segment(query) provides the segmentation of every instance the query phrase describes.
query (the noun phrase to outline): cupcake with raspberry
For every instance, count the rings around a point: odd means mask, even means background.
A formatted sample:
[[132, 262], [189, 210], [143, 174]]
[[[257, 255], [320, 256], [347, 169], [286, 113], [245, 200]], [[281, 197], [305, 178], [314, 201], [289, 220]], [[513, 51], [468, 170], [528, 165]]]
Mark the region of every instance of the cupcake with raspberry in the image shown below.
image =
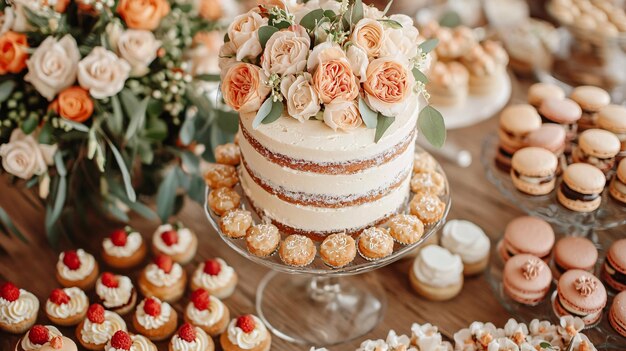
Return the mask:
[[48, 325], [34, 325], [18, 342], [15, 347], [15, 351], [25, 351], [48, 350], [71, 351], [76, 351], [78, 346], [70, 339], [64, 336], [56, 327]]
[[46, 302], [45, 311], [48, 318], [55, 324], [61, 326], [74, 326], [81, 322], [85, 318], [89, 304], [86, 294], [79, 288], [74, 287], [69, 288], [59, 289], [54, 289]]
[[213, 351], [216, 349], [212, 339], [200, 328], [194, 326], [189, 323], [184, 323], [172, 338], [169, 344], [169, 351], [187, 351], [191, 350], [196, 351]]
[[110, 236], [104, 239], [102, 244], [103, 248], [102, 257], [106, 264], [113, 268], [122, 269], [127, 269], [138, 265], [143, 261], [147, 253], [147, 249], [142, 237], [138, 232], [129, 227], [123, 229], [119, 229], [112, 232]]
[[157, 347], [147, 338], [141, 335], [132, 335], [125, 331], [120, 330], [115, 333], [107, 343], [103, 351], [157, 351]]
[[59, 283], [64, 287], [78, 287], [84, 290], [89, 290], [93, 288], [99, 273], [98, 265], [94, 257], [90, 254], [81, 249], [76, 250], [69, 250], [61, 253], [56, 266], [56, 277]]
[[244, 315], [236, 319], [234, 319], [230, 322], [226, 332], [221, 335], [220, 339], [220, 343], [224, 351], [269, 351], [271, 347], [271, 335], [267, 330], [265, 326], [258, 317], [251, 315]]
[[106, 344], [116, 332], [120, 330], [125, 331], [127, 330], [125, 321], [116, 313], [111, 311], [105, 310], [103, 306], [99, 304], [93, 304], [88, 307], [87, 316], [76, 328], [76, 338], [83, 347], [89, 350], [95, 351], [99, 351], [103, 350]]
[[194, 291], [191, 295], [191, 300], [185, 309], [184, 316], [184, 320], [202, 329], [213, 338], [223, 333], [227, 328], [230, 317], [229, 309], [215, 296], [211, 296], [207, 290], [201, 288]]
[[148, 297], [139, 303], [135, 312], [133, 320], [133, 325], [136, 331], [153, 341], [157, 341], [164, 340], [171, 336], [175, 331], [177, 326], [177, 313], [167, 302], [163, 302], [155, 297]]
[[124, 315], [130, 312], [136, 304], [137, 298], [137, 293], [129, 277], [118, 275], [108, 272], [104, 272], [96, 282], [96, 293], [100, 299], [105, 308], [121, 315]]
[[174, 225], [165, 224], [158, 227], [153, 236], [152, 244], [152, 248], [154, 255], [164, 254], [170, 256], [175, 261], [181, 264], [185, 264], [192, 260], [196, 252], [198, 243], [196, 235], [189, 229], [178, 223]]
[[205, 262], [200, 264], [195, 271], [191, 280], [190, 286], [192, 291], [202, 288], [206, 289], [210, 294], [220, 299], [225, 299], [232, 295], [237, 284], [238, 280], [237, 274], [232, 267], [228, 265], [223, 259], [219, 258], [207, 259]]
[[183, 296], [187, 282], [187, 274], [180, 264], [173, 261], [172, 258], [166, 255], [158, 255], [155, 259], [153, 263], [148, 264], [139, 276], [138, 283], [139, 289], [144, 296], [153, 296], [170, 303], [177, 301]]
[[25, 290], [19, 288], [11, 282], [5, 282], [0, 287], [0, 330], [15, 334], [22, 334], [32, 327], [35, 323], [39, 307], [39, 300], [31, 293]]

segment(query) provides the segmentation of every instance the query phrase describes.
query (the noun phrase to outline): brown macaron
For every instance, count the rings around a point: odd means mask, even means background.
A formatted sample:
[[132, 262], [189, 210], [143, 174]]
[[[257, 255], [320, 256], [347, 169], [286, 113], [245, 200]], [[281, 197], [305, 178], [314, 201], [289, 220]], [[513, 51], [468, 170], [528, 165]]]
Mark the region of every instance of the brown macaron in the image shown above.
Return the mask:
[[578, 163], [588, 163], [598, 168], [606, 174], [615, 166], [615, 156], [619, 153], [621, 146], [619, 139], [611, 132], [601, 129], [588, 129], [579, 135], [578, 146], [574, 150], [572, 154], [573, 162]]
[[513, 183], [518, 190], [531, 195], [544, 195], [549, 193], [554, 189], [556, 177], [555, 175], [558, 164], [558, 159], [553, 153], [545, 149], [537, 147], [526, 147], [516, 152], [512, 159], [512, 163], [511, 176]]
[[626, 159], [622, 159], [619, 164], [616, 171], [615, 175], [612, 180], [609, 187], [609, 191], [612, 197], [617, 200], [626, 205]]
[[573, 211], [582, 212], [590, 212], [596, 210], [600, 205], [602, 200], [601, 195], [605, 185], [606, 179], [603, 173], [597, 168], [591, 165], [584, 163], [575, 163], [568, 166], [563, 175], [563, 180], [557, 192], [557, 197], [560, 203], [565, 207]]

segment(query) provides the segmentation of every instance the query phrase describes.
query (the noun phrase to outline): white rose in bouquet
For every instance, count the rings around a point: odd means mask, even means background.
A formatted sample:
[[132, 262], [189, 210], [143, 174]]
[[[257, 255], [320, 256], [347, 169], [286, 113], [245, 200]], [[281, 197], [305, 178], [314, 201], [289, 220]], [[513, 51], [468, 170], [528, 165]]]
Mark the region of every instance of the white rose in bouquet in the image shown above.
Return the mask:
[[299, 25], [292, 25], [288, 30], [275, 32], [267, 42], [262, 58], [261, 65], [265, 72], [268, 76], [274, 73], [282, 75], [294, 74], [303, 72], [306, 66], [310, 43], [310, 38], [305, 28]]
[[326, 125], [327, 125], [335, 131], [339, 129], [340, 130], [347, 132], [354, 130], [362, 125], [362, 119], [356, 101], [341, 101], [327, 104], [326, 103], [323, 118]]
[[34, 29], [30, 23], [27, 18], [27, 9], [35, 12], [41, 9], [42, 6], [38, 0], [13, 0], [14, 19], [12, 29], [12, 30], [18, 32], [25, 32], [30, 31]]
[[394, 28], [390, 26], [385, 29], [385, 39], [382, 43], [381, 52], [380, 51], [381, 56], [392, 56], [399, 53], [405, 56], [408, 60], [416, 57], [418, 53], [418, 42], [419, 32], [415, 26], [412, 19], [408, 16], [400, 14], [389, 16], [389, 19], [397, 22], [401, 24], [402, 28]]
[[237, 61], [241, 61], [245, 58], [255, 58], [262, 52], [262, 48], [258, 38], [258, 29], [268, 24], [268, 18], [263, 18], [256, 12], [250, 11], [250, 12], [237, 16], [230, 25], [227, 32], [229, 38], [236, 49], [236, 57]]
[[51, 36], [46, 38], [27, 61], [28, 73], [24, 76], [25, 81], [30, 82], [40, 94], [51, 102], [59, 92], [72, 85], [76, 81], [77, 73], [77, 65], [80, 59], [80, 55], [77, 44], [74, 38], [69, 34], [58, 40]]
[[13, 8], [7, 6], [4, 10], [0, 15], [0, 35], [2, 35], [8, 31], [12, 29], [15, 19], [15, 15], [13, 9]]
[[130, 64], [131, 68], [130, 76], [135, 77], [140, 77], [145, 75], [150, 72], [148, 67], [154, 60], [157, 56], [157, 51], [161, 46], [161, 42], [157, 40], [151, 31], [135, 29], [128, 29], [121, 34], [117, 42], [117, 49], [120, 57], [124, 59]]
[[81, 60], [78, 64], [78, 79], [80, 86], [89, 91], [91, 96], [97, 99], [103, 99], [117, 94], [123, 89], [125, 81], [128, 79], [131, 69], [130, 64], [125, 60], [120, 58], [112, 52], [102, 47], [95, 47], [90, 54]]
[[0, 145], [0, 156], [2, 159], [2, 167], [9, 173], [13, 175], [26, 180], [31, 178], [36, 175], [43, 175], [47, 170], [49, 165], [53, 165], [53, 156], [57, 149], [57, 145], [46, 145], [38, 143], [33, 134], [27, 135], [20, 129], [18, 128], [13, 130], [9, 142], [4, 144]]
[[350, 65], [355, 76], [359, 78], [361, 82], [365, 81], [366, 77], [366, 73], [369, 62], [367, 55], [365, 51], [354, 45], [350, 45], [347, 51], [347, 57], [349, 61]]
[[305, 73], [297, 76], [286, 76], [281, 79], [281, 90], [285, 97], [288, 113], [291, 117], [295, 118], [301, 122], [303, 122], [309, 118], [315, 116], [320, 110], [320, 104], [318, 96], [315, 90], [311, 84], [311, 74]]

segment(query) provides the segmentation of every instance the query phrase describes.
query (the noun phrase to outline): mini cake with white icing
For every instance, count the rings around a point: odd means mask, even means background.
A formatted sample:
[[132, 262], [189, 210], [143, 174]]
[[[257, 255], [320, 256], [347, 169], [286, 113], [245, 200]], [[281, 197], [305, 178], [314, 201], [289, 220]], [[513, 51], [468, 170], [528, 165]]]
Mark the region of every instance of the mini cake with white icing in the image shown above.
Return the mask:
[[177, 301], [183, 296], [187, 282], [187, 274], [183, 268], [179, 263], [173, 261], [172, 258], [166, 255], [158, 255], [153, 262], [147, 265], [140, 275], [138, 281], [138, 285], [139, 289], [144, 296], [154, 296], [164, 301], [171, 303]]
[[55, 324], [62, 326], [73, 326], [79, 323], [85, 318], [89, 304], [87, 296], [80, 288], [72, 287], [73, 288], [54, 289], [46, 302], [45, 309], [46, 316]]
[[472, 222], [464, 220], [452, 220], [447, 222], [444, 227], [441, 242], [442, 246], [451, 252], [460, 256], [464, 265], [464, 274], [467, 276], [475, 275], [483, 271], [487, 267], [489, 255], [491, 245], [489, 239], [481, 228]]
[[238, 277], [234, 269], [230, 266], [221, 258], [216, 258], [214, 259], [208, 259], [201, 263], [194, 272], [190, 284], [191, 290], [194, 291], [200, 288], [206, 289], [210, 294], [220, 299], [224, 299], [232, 295], [236, 286], [238, 281]]
[[454, 297], [460, 292], [463, 285], [463, 264], [460, 256], [452, 253], [446, 249], [437, 245], [431, 245], [422, 249], [414, 262], [409, 274], [411, 285], [418, 294], [428, 299], [435, 301], [439, 301], [448, 300]]
[[120, 330], [126, 331], [126, 324], [122, 318], [115, 312], [105, 310], [103, 306], [99, 304], [93, 304], [88, 307], [87, 316], [76, 328], [76, 336], [81, 345], [88, 350], [101, 350], [116, 332]]
[[190, 301], [185, 310], [184, 320], [202, 329], [208, 334], [213, 337], [219, 336], [225, 331], [230, 319], [230, 313], [228, 307], [215, 296], [211, 296], [207, 290], [200, 288], [192, 292]]
[[111, 267], [122, 269], [133, 267], [140, 263], [145, 257], [147, 252], [146, 245], [141, 235], [141, 234], [129, 227], [113, 231], [110, 236], [104, 239], [102, 245], [103, 249], [102, 256], [103, 260]]
[[220, 343], [224, 351], [269, 351], [271, 347], [271, 335], [263, 323], [258, 317], [251, 315], [244, 315], [232, 320], [229, 324], [226, 332], [221, 335], [220, 339]]
[[133, 319], [133, 325], [136, 331], [153, 341], [157, 341], [164, 340], [171, 336], [175, 331], [177, 326], [177, 313], [172, 306], [167, 303], [162, 301], [155, 297], [148, 297], [140, 302], [137, 307]]
[[108, 342], [104, 348], [104, 351], [156, 351], [157, 349], [155, 345], [151, 341], [145, 337], [141, 335], [132, 335], [125, 331], [119, 331], [116, 332]]
[[39, 300], [31, 293], [23, 289], [19, 288], [11, 282], [5, 282], [0, 287], [0, 330], [16, 334], [21, 334], [33, 326], [36, 320], [39, 307]]
[[152, 245], [152, 250], [155, 256], [161, 254], [168, 255], [175, 261], [181, 264], [186, 264], [194, 257], [196, 252], [198, 243], [196, 235], [188, 228], [184, 227], [180, 222], [174, 225], [170, 224], [166, 224], [159, 226], [153, 234]]
[[76, 351], [76, 344], [69, 339], [63, 337], [62, 333], [55, 327], [50, 325], [34, 325], [20, 340], [15, 347], [15, 351], [35, 351], [43, 349], [48, 350], [53, 349], [61, 351]]
[[104, 307], [121, 315], [129, 313], [135, 306], [137, 299], [137, 293], [130, 278], [122, 275], [118, 275], [108, 272], [104, 272], [98, 279], [96, 283], [96, 293]]
[[200, 328], [196, 327], [189, 323], [184, 323], [178, 330], [176, 334], [172, 338], [169, 344], [169, 351], [214, 351], [215, 348], [213, 340]]
[[59, 259], [56, 266], [56, 277], [59, 283], [64, 287], [78, 287], [84, 290], [88, 290], [93, 288], [99, 273], [99, 268], [94, 256], [86, 252], [82, 249], [70, 250], [63, 252], [59, 255]]

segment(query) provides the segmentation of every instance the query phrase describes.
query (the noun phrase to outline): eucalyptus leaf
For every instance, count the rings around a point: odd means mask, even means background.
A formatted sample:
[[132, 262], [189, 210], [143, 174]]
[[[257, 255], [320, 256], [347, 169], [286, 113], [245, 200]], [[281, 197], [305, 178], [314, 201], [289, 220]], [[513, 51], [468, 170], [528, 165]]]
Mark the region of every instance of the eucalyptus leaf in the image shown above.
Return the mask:
[[[133, 211], [145, 218], [149, 220], [153, 220], [157, 218], [157, 216], [155, 212], [149, 207], [139, 201], [131, 202], [126, 200], [125, 204]], [[123, 198], [122, 201], [124, 200]]]
[[219, 82], [221, 79], [219, 74], [202, 74], [194, 76], [194, 79], [209, 82]]
[[282, 20], [284, 21], [277, 22], [273, 22], [273, 26], [280, 30], [281, 29], [285, 29], [292, 25], [291, 24], [290, 22], [286, 21]]
[[123, 127], [123, 113], [121, 104], [119, 99], [117, 95], [111, 97], [111, 102], [113, 113], [106, 119], [107, 125], [111, 132], [116, 135], [120, 135], [122, 131]]
[[325, 18], [326, 17], [328, 18], [332, 21], [334, 21], [336, 18], [337, 17], [334, 11], [329, 9], [327, 10], [325, 10], [323, 14]]
[[54, 155], [54, 160], [57, 171], [60, 176], [64, 177], [68, 174], [67, 173], [66, 167], [63, 160], [62, 153], [58, 150]]
[[190, 113], [186, 113], [185, 118], [182, 125], [179, 133], [179, 137], [183, 145], [189, 145], [194, 139], [195, 131], [196, 133], [195, 126], [195, 115]]
[[306, 28], [309, 32], [312, 32], [315, 28], [318, 22], [324, 15], [324, 10], [322, 9], [317, 9], [312, 11], [307, 14], [301, 19], [300, 24], [301, 25]]
[[158, 142], [162, 141], [166, 139], [168, 135], [168, 127], [166, 122], [161, 119], [153, 117], [149, 119], [145, 130], [143, 136], [147, 139]]
[[55, 177], [57, 181], [55, 182], [57, 185], [54, 192], [54, 199], [51, 207], [48, 207], [48, 209], [45, 220], [45, 224], [46, 230], [49, 234], [54, 232], [53, 228], [60, 216], [64, 206], [67, 194], [67, 178], [63, 176]]
[[439, 20], [439, 24], [444, 27], [453, 28], [458, 26], [462, 24], [462, 20], [458, 13], [455, 11], [451, 10], [446, 12], [441, 16]]
[[390, 27], [390, 28], [397, 29], [403, 28], [402, 24], [397, 21], [390, 19], [378, 19], [378, 21]]
[[280, 118], [284, 109], [283, 103], [280, 101], [276, 101], [272, 103], [272, 107], [270, 112], [262, 121], [263, 124], [269, 124], [276, 121], [279, 117]]
[[130, 121], [126, 131], [124, 139], [127, 141], [133, 138], [138, 131], [142, 130], [145, 124], [147, 107], [150, 99], [147, 97], [140, 101], [135, 96], [129, 89], [123, 89], [120, 94], [122, 104]]
[[436, 46], [438, 45], [439, 41], [437, 38], [433, 38], [425, 41], [420, 44], [419, 47], [423, 53], [428, 53], [435, 49]]
[[267, 42], [274, 33], [278, 32], [279, 29], [275, 27], [271, 26], [263, 26], [258, 29], [258, 37], [262, 48], [265, 48], [265, 46]]
[[351, 20], [351, 24], [355, 24], [359, 22], [364, 16], [364, 12], [362, 0], [355, 0], [353, 6], [352, 4]]
[[89, 130], [89, 128], [83, 124], [82, 123], [78, 123], [73, 121], [63, 119], [62, 122], [64, 124], [71, 126], [72, 128], [73, 129], [78, 131], [87, 133]]
[[260, 125], [263, 120], [269, 115], [273, 107], [272, 101], [272, 97], [268, 97], [263, 103], [259, 109], [253, 121], [252, 125], [253, 129], [257, 129]]
[[217, 110], [217, 124], [220, 129], [230, 134], [236, 134], [238, 130], [239, 126], [239, 115], [238, 113], [220, 110]]
[[387, 14], [387, 13], [390, 9], [393, 3], [393, 0], [390, 0], [385, 7], [382, 14], [383, 14], [383, 16]]
[[422, 82], [423, 84], [427, 84], [429, 81], [427, 77], [416, 67], [411, 70], [416, 81]]
[[21, 232], [14, 224], [7, 212], [1, 207], [0, 208], [0, 221], [6, 228], [9, 231], [24, 243], [28, 243], [28, 241], [24, 235]]
[[128, 222], [129, 220], [128, 214], [118, 207], [116, 203], [113, 199], [108, 199], [105, 203], [105, 207], [108, 213], [114, 217], [118, 220], [122, 222]]
[[29, 117], [22, 122], [21, 128], [24, 133], [28, 135], [32, 133], [36, 128], [38, 126], [39, 120], [36, 115], [30, 115]]
[[31, 179], [26, 182], [25, 187], [28, 189], [32, 188], [34, 186], [38, 183], [39, 183], [39, 177], [32, 177]]
[[199, 167], [200, 159], [196, 155], [189, 151], [185, 151], [181, 153], [181, 158], [182, 164], [184, 167], [189, 173], [196, 174], [199, 172]]
[[378, 114], [374, 111], [370, 109], [370, 108], [362, 97], [359, 97], [359, 111], [363, 120], [363, 121], [368, 129], [373, 129], [377, 127], [378, 119]]
[[429, 143], [435, 147], [440, 148], [444, 145], [446, 138], [446, 132], [444, 120], [440, 112], [428, 104], [420, 112], [418, 120], [418, 124], [421, 132], [422, 132]]
[[53, 129], [50, 123], [44, 123], [40, 130], [39, 136], [38, 139], [39, 143], [44, 144], [51, 145], [52, 143], [52, 135]]
[[391, 117], [385, 116], [380, 113], [379, 112], [375, 135], [375, 143], [377, 143], [382, 137], [386, 131], [391, 125], [395, 121], [395, 117]]
[[128, 199], [132, 202], [136, 202], [136, 194], [133, 187], [130, 173], [127, 167], [124, 159], [120, 152], [114, 144], [110, 140], [106, 140], [111, 150], [120, 170]]
[[0, 84], [0, 103], [2, 103], [7, 100], [13, 91], [16, 85], [15, 81], [11, 80], [7, 80], [1, 83]]
[[153, 162], [154, 158], [154, 152], [149, 142], [145, 141], [142, 141], [137, 144], [137, 151], [139, 155], [140, 159], [143, 164], [150, 164]]
[[205, 190], [206, 184], [203, 178], [199, 176], [195, 175], [191, 177], [188, 191], [187, 192], [188, 196], [193, 200], [198, 203], [203, 204], [205, 200]]
[[162, 222], [163, 223], [167, 223], [172, 214], [173, 214], [176, 191], [178, 186], [176, 173], [174, 168], [170, 168], [167, 172], [163, 180], [158, 188], [156, 199], [157, 213]]

